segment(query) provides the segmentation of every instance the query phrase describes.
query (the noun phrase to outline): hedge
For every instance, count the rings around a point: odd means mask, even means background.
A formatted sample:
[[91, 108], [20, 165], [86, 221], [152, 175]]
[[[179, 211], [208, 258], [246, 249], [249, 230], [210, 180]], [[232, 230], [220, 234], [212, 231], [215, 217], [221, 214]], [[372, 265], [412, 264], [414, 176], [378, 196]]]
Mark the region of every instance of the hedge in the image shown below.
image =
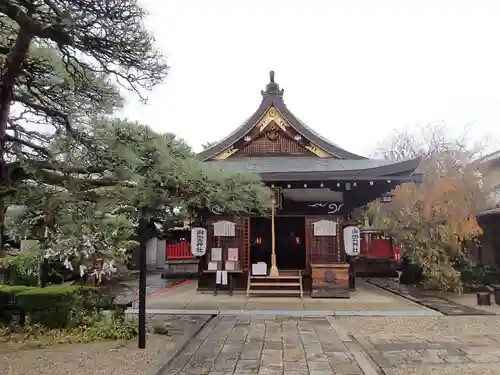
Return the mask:
[[31, 323], [36, 323], [53, 328], [61, 328], [80, 324], [98, 304], [99, 300], [99, 293], [97, 289], [93, 287], [74, 285], [61, 285], [49, 286], [42, 288], [37, 287], [19, 286], [0, 285], [0, 316], [5, 320], [10, 320], [12, 310], [17, 310], [26, 315]]

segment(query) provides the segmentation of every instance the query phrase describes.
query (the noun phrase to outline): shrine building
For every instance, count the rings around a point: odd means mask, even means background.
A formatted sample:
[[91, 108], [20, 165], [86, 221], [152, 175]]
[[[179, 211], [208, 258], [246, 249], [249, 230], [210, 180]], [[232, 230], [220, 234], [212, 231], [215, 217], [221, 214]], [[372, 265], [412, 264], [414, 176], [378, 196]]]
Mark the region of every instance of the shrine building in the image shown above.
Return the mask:
[[[245, 122], [226, 137], [200, 153], [199, 157], [211, 165], [222, 170], [236, 172], [251, 172], [259, 174], [264, 183], [274, 190], [275, 217], [228, 216], [213, 206], [206, 221], [208, 250], [200, 260], [198, 282], [200, 291], [214, 288], [216, 270], [228, 270], [234, 289], [247, 290], [247, 294], [309, 294], [313, 297], [343, 297], [347, 295], [348, 264], [344, 248], [343, 229], [353, 211], [376, 199], [386, 199], [391, 190], [401, 183], [420, 181], [420, 176], [413, 173], [420, 162], [419, 158], [403, 161], [374, 160], [350, 152], [323, 137], [305, 124], [289, 110], [284, 101], [284, 90], [274, 81], [274, 72], [270, 72], [270, 81], [261, 93], [262, 99], [258, 108]], [[276, 278], [269, 269], [273, 263], [272, 247], [275, 251], [275, 264], [280, 275]], [[231, 228], [227, 233], [216, 233], [224, 226]], [[267, 267], [267, 271], [262, 271], [263, 261]], [[211, 252], [212, 247], [218, 249], [217, 254]]]

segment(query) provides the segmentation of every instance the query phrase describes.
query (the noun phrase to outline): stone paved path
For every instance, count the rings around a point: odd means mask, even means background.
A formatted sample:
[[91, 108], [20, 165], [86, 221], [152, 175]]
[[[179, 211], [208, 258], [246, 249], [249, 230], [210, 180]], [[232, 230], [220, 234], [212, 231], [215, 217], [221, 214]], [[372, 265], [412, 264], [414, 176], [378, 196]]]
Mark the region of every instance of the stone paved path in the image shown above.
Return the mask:
[[[365, 337], [356, 335], [356, 339], [383, 371], [385, 375], [410, 374], [455, 374], [471, 373], [475, 368], [479, 371], [474, 373], [489, 373], [500, 374], [500, 333], [490, 335], [472, 335], [446, 336], [430, 338], [426, 336], [410, 335], [369, 335]], [[495, 372], [486, 372], [490, 369], [496, 369]]]
[[[205, 326], [201, 331], [163, 372], [164, 375], [194, 375], [265, 374], [272, 375], [279, 374], [300, 375], [304, 374], [321, 375], [351, 375], [376, 374], [376, 372], [366, 372], [367, 368], [374, 371], [368, 362], [368, 358], [347, 343], [348, 337], [342, 337], [326, 317], [311, 318], [293, 318], [269, 316], [250, 316], [246, 317], [226, 316], [218, 316]], [[365, 373], [361, 370], [360, 366], [365, 366]]]
[[[138, 298], [139, 281], [138, 278], [139, 276], [137, 272], [130, 277], [130, 280], [124, 281], [119, 283], [119, 289], [118, 293], [116, 297], [117, 301], [124, 302], [136, 301]], [[147, 274], [146, 281], [146, 295], [149, 296], [162, 291], [172, 286], [183, 282], [183, 280], [166, 280], [161, 278], [161, 274], [156, 272]]]
[[169, 336], [182, 336], [188, 338], [195, 334], [211, 317], [210, 315], [170, 315], [162, 314], [158, 315], [154, 314], [148, 314], [146, 319], [147, 323], [147, 327], [149, 331], [153, 332], [157, 331], [159, 333], [168, 333]]
[[469, 317], [381, 318], [295, 317], [264, 315], [234, 316], [220, 315], [211, 319], [207, 316], [171, 316], [165, 321], [165, 315], [158, 315], [158, 322], [184, 327], [179, 334], [192, 332], [208, 321], [199, 332], [162, 372], [161, 375], [249, 375], [274, 374], [303, 375], [411, 375], [475, 375], [500, 374], [500, 319], [496, 316]]
[[369, 278], [367, 282], [389, 291], [441, 313], [448, 316], [475, 315], [494, 315], [493, 313], [463, 305], [438, 297], [426, 293], [411, 286], [399, 285], [398, 280], [375, 278]]

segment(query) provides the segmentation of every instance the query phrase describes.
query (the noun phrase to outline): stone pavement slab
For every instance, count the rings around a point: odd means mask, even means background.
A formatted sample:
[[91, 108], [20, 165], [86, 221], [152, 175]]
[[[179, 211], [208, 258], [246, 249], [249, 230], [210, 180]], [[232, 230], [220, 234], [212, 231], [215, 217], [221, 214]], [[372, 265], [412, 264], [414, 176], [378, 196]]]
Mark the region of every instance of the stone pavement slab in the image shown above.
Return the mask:
[[234, 310], [249, 311], [279, 310], [284, 311], [322, 311], [329, 315], [339, 312], [343, 313], [372, 311], [405, 312], [430, 312], [431, 310], [413, 302], [360, 280], [357, 286], [357, 291], [352, 293], [350, 299], [313, 299], [307, 296], [303, 299], [291, 297], [247, 297], [245, 293], [236, 292], [232, 297], [222, 293], [216, 296], [211, 293], [198, 292], [196, 282], [183, 285], [170, 292], [150, 298], [147, 304], [148, 309], [186, 310], [191, 311], [216, 310], [230, 311]]
[[203, 326], [204, 326], [211, 317], [211, 315], [176, 315], [154, 314], [147, 314], [146, 320], [148, 329], [153, 331], [153, 330], [161, 328], [163, 332], [168, 332], [168, 336], [181, 336], [188, 337], [193, 335]]
[[[139, 286], [138, 273], [134, 272], [125, 280], [119, 282], [118, 285], [111, 287], [116, 294], [116, 301], [122, 303], [126, 303], [130, 302], [137, 303]], [[183, 280], [166, 280], [161, 278], [161, 274], [157, 272], [148, 272], [146, 279], [146, 295], [149, 296], [155, 295], [167, 289], [179, 284], [183, 283]]]
[[245, 375], [297, 374], [330, 375], [336, 374], [353, 375], [376, 374], [375, 369], [366, 367], [371, 366], [366, 356], [363, 371], [355, 357], [360, 355], [359, 351], [355, 353], [347, 347], [346, 343], [328, 319], [324, 317], [299, 318], [293, 317], [261, 316], [218, 316], [203, 329], [161, 374], [168, 375], [240, 374]]
[[[279, 374], [408, 375], [477, 374], [500, 374], [500, 320], [499, 316], [481, 317], [369, 317], [343, 317], [321, 316], [298, 317], [265, 315], [218, 315], [209, 322], [164, 370], [161, 374], [168, 375], [238, 374], [242, 375]], [[187, 325], [195, 326], [202, 317], [185, 319]], [[170, 317], [172, 323], [176, 317]]]

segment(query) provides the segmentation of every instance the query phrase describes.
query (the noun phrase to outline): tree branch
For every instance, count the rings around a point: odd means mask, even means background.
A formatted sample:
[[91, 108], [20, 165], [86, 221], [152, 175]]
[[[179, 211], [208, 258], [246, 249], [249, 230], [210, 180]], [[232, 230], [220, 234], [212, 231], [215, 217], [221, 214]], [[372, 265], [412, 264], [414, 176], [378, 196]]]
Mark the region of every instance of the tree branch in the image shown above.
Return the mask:
[[36, 144], [29, 141], [25, 140], [6, 134], [5, 136], [5, 140], [8, 141], [20, 144], [33, 149], [47, 156], [51, 155], [49, 151], [44, 147]]

